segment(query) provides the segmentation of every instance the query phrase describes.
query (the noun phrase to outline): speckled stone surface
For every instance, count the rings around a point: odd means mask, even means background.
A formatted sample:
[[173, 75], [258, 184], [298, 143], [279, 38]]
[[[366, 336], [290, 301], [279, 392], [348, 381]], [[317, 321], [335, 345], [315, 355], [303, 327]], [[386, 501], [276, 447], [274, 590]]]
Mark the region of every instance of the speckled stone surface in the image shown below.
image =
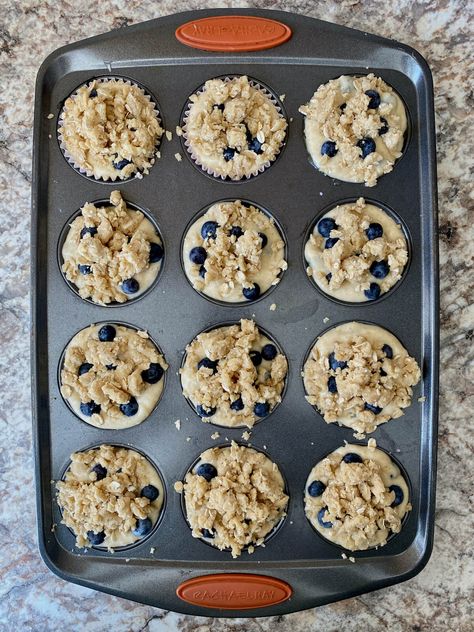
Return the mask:
[[439, 183], [441, 286], [441, 379], [439, 469], [434, 555], [421, 575], [401, 585], [313, 610], [276, 618], [248, 620], [194, 618], [154, 609], [63, 582], [51, 574], [40, 559], [36, 543], [29, 381], [29, 280], [30, 170], [35, 75], [41, 61], [57, 47], [95, 34], [174, 12], [203, 7], [197, 0], [152, 2], [137, 0], [75, 0], [23, 1], [0, 0], [0, 198], [1, 212], [0, 235], [0, 369], [0, 434], [0, 535], [0, 631], [100, 630], [131, 631], [289, 631], [387, 630], [395, 631], [448, 630], [463, 632], [474, 631], [473, 472], [474, 457], [472, 423], [473, 397], [473, 277], [472, 262], [474, 247], [471, 181], [474, 156], [472, 125], [473, 95], [472, 52], [474, 5], [469, 0], [327, 1], [294, 0], [249, 2], [208, 2], [207, 7], [253, 7], [289, 10], [398, 39], [420, 50], [433, 69], [436, 99]]

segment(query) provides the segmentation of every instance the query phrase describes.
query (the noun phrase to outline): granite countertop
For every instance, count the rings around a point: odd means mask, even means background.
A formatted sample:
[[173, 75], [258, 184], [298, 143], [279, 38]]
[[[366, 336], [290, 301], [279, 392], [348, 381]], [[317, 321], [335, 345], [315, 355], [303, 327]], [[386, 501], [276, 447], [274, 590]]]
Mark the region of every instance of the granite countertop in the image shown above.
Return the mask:
[[440, 225], [441, 302], [441, 378], [438, 488], [434, 552], [426, 568], [415, 578], [403, 584], [316, 609], [276, 618], [243, 620], [194, 618], [143, 606], [64, 582], [51, 574], [39, 557], [36, 541], [29, 379], [29, 277], [30, 169], [35, 74], [42, 60], [57, 47], [92, 35], [173, 12], [203, 7], [198, 0], [151, 2], [135, 0], [104, 0], [99, 4], [86, 0], [21, 0], [14, 2], [0, 1], [0, 116], [0, 184], [1, 196], [0, 261], [0, 337], [2, 341], [0, 387], [2, 393], [0, 463], [1, 532], [0, 569], [0, 630], [39, 631], [62, 630], [165, 631], [178, 630], [208, 631], [375, 630], [455, 630], [459, 632], [474, 631], [473, 480], [472, 388], [473, 335], [473, 270], [468, 265], [473, 256], [472, 214], [468, 223], [471, 183], [469, 173], [473, 166], [472, 122], [468, 118], [473, 106], [472, 50], [474, 6], [466, 0], [436, 0], [388, 2], [384, 0], [329, 0], [317, 3], [306, 0], [240, 2], [210, 1], [207, 6], [257, 7], [289, 10], [397, 39], [414, 47], [428, 60], [434, 75], [438, 152]]

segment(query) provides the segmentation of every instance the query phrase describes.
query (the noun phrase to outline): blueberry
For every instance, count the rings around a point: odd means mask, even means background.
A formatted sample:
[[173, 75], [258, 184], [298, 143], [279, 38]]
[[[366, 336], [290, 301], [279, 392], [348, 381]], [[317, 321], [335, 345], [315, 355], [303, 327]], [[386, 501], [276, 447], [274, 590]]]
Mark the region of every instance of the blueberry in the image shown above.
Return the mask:
[[159, 363], [150, 363], [148, 369], [142, 371], [141, 374], [143, 381], [149, 384], [155, 384], [159, 382], [165, 372]]
[[231, 236], [235, 236], [237, 240], [238, 239], [242, 236], [244, 232], [240, 226], [233, 226], [230, 230], [229, 235]]
[[120, 404], [120, 410], [125, 416], [130, 417], [135, 415], [138, 411], [139, 406], [137, 401], [136, 401], [135, 397], [132, 396], [129, 402], [124, 404]]
[[382, 408], [375, 405], [370, 404], [366, 402], [364, 404], [364, 408], [372, 412], [376, 415], [378, 415], [382, 410]]
[[138, 281], [133, 278], [129, 278], [131, 279], [124, 280], [122, 283], [122, 289], [124, 293], [129, 294], [134, 294], [138, 291], [140, 287]]
[[390, 270], [389, 264], [385, 260], [381, 261], [373, 261], [369, 269], [371, 274], [376, 278], [381, 279], [385, 278], [388, 274]]
[[95, 533], [92, 531], [88, 531], [87, 533], [87, 537], [90, 543], [93, 545], [97, 546], [103, 543], [105, 538], [105, 535], [104, 531], [98, 532], [100, 533]]
[[319, 524], [324, 528], [331, 528], [333, 525], [333, 523], [329, 521], [324, 521], [324, 515], [327, 510], [327, 507], [323, 507], [318, 511], [317, 518]]
[[330, 376], [327, 383], [327, 387], [329, 392], [332, 393], [337, 393], [337, 386], [336, 379], [334, 376]]
[[382, 128], [381, 126], [379, 129], [379, 134], [380, 136], [383, 135], [388, 132], [389, 128], [387, 120], [385, 118], [381, 117]]
[[387, 373], [382, 369], [384, 368], [381, 368], [379, 374], [380, 372], [380, 376], [383, 377], [387, 376]]
[[374, 240], [374, 239], [382, 237], [383, 233], [383, 227], [378, 223], [373, 222], [375, 223], [370, 223], [368, 228], [365, 230], [368, 240]]
[[201, 230], [201, 235], [203, 239], [210, 238], [215, 239], [217, 234], [216, 232], [219, 225], [217, 222], [213, 221], [207, 221], [202, 225]]
[[236, 151], [234, 148], [226, 147], [223, 152], [223, 155], [226, 162], [227, 162], [234, 158]]
[[214, 415], [216, 411], [216, 407], [208, 408], [204, 408], [203, 405], [199, 404], [196, 407], [197, 414], [201, 417], [210, 417]]
[[265, 344], [261, 351], [262, 358], [268, 361], [269, 361], [273, 360], [277, 355], [278, 352], [276, 347], [272, 344]]
[[320, 151], [321, 155], [326, 155], [331, 158], [335, 156], [337, 154], [338, 150], [336, 146], [336, 143], [332, 141], [325, 141], [322, 145]]
[[326, 485], [320, 481], [316, 480], [311, 482], [307, 489], [309, 496], [313, 497], [317, 497], [322, 495], [326, 488]]
[[375, 284], [374, 282], [370, 284], [369, 289], [365, 290], [364, 291], [364, 295], [370, 300], [376, 300], [380, 295], [381, 289], [380, 291], [380, 287], [376, 282]]
[[342, 461], [346, 463], [363, 463], [363, 459], [362, 458], [359, 454], [355, 453], [348, 453], [343, 456]]
[[268, 403], [264, 402], [257, 402], [254, 407], [254, 414], [258, 417], [264, 417], [269, 414], [270, 408], [270, 407]]
[[381, 101], [380, 96], [378, 92], [374, 90], [368, 90], [364, 93], [371, 98], [368, 105], [368, 109], [377, 109], [379, 106]]
[[80, 376], [87, 373], [93, 366], [93, 364], [85, 362], [80, 365], [78, 371], [78, 375]]
[[207, 257], [207, 253], [205, 249], [203, 247], [197, 246], [199, 247], [194, 247], [190, 250], [189, 257], [192, 263], [194, 263], [200, 265], [204, 264], [205, 261]]
[[159, 496], [159, 490], [153, 485], [149, 484], [142, 488], [141, 493], [140, 495], [148, 499], [152, 502], [156, 500]]
[[404, 494], [402, 488], [397, 485], [392, 485], [389, 487], [389, 491], [393, 492], [395, 494], [395, 498], [391, 505], [391, 507], [395, 507], [399, 505], [403, 502], [404, 498]]
[[332, 273], [330, 271], [328, 274], [327, 272], [325, 279], [326, 277], [327, 282], [329, 283], [332, 277]]
[[326, 239], [324, 247], [326, 249], [331, 249], [339, 240], [339, 238], [329, 238], [327, 239]]
[[337, 225], [334, 219], [329, 217], [323, 217], [318, 223], [317, 228], [318, 232], [321, 236], [325, 238], [329, 238], [331, 231], [337, 228]]
[[338, 360], [335, 357], [335, 353], [331, 352], [328, 357], [330, 368], [335, 371], [336, 369], [340, 368], [341, 370], [346, 368], [347, 366], [347, 362]]
[[87, 275], [92, 273], [92, 270], [90, 265], [82, 264], [78, 264], [78, 268], [79, 272], [83, 275]]
[[99, 481], [103, 479], [107, 476], [107, 469], [99, 463], [96, 463], [91, 469], [91, 471], [96, 473], [96, 481]]
[[121, 170], [128, 165], [131, 164], [131, 161], [127, 159], [123, 159], [117, 162], [116, 163], [114, 160], [113, 165], [116, 170]]
[[262, 360], [262, 356], [260, 352], [255, 350], [251, 350], [249, 353], [250, 358], [254, 366], [258, 366], [261, 364]]
[[230, 409], [234, 411], [239, 411], [243, 410], [244, 406], [243, 400], [240, 396], [239, 398], [230, 403]]
[[88, 417], [92, 416], [94, 414], [98, 414], [101, 410], [101, 406], [93, 401], [92, 399], [90, 402], [81, 402], [80, 405], [80, 410], [82, 414]]
[[248, 141], [248, 148], [249, 150], [254, 152], [257, 154], [261, 154], [263, 153], [262, 146], [263, 142], [262, 144], [255, 136]]
[[202, 477], [207, 481], [210, 482], [213, 478], [217, 476], [217, 470], [213, 464], [207, 463], [202, 463], [198, 465], [195, 471], [195, 474]]
[[89, 93], [89, 97], [92, 98], [98, 97], [97, 96], [98, 94], [96, 89], [94, 87]]
[[114, 370], [118, 367], [117, 366], [112, 364], [107, 364], [109, 365], [106, 365], [107, 370]]
[[262, 250], [267, 245], [268, 241], [268, 240], [267, 236], [263, 233], [259, 232], [258, 234], [261, 239], [262, 244], [261, 245]]
[[80, 232], [80, 237], [81, 239], [85, 237], [84, 236], [88, 234], [92, 236], [93, 237], [98, 232], [96, 227], [92, 226], [93, 227], [88, 227], [86, 226], [82, 228]]
[[244, 297], [248, 300], [253, 300], [257, 299], [260, 295], [260, 286], [256, 283], [254, 283], [254, 286], [250, 288], [243, 288], [242, 292]]
[[205, 269], [204, 265], [201, 265], [199, 269], [199, 276], [204, 279], [205, 277], [206, 271], [206, 267]]
[[218, 361], [213, 361], [206, 357], [204, 357], [199, 361], [197, 366], [198, 370], [203, 367], [212, 370], [214, 375], [217, 371], [217, 369]]
[[149, 263], [153, 263], [158, 262], [162, 259], [164, 255], [164, 251], [162, 246], [159, 244], [155, 242], [150, 242], [149, 261]]
[[132, 531], [133, 535], [138, 537], [142, 537], [146, 535], [151, 531], [153, 524], [150, 518], [145, 518], [143, 519], [138, 519], [135, 527]]
[[111, 325], [105, 325], [100, 328], [100, 329], [98, 333], [98, 339], [102, 342], [109, 342], [113, 341], [116, 335], [116, 328]]
[[385, 355], [387, 358], [392, 359], [393, 357], [393, 350], [391, 346], [387, 344], [384, 344], [382, 347], [382, 351]]
[[346, 103], [342, 103], [339, 107], [341, 111], [344, 111], [347, 105]]
[[214, 531], [203, 528], [202, 530], [201, 528], [201, 533], [203, 538], [207, 538], [212, 539], [216, 536], [215, 535]]
[[376, 144], [373, 139], [369, 137], [364, 138], [359, 140], [356, 144], [361, 150], [361, 156], [363, 159], [365, 158], [376, 150]]

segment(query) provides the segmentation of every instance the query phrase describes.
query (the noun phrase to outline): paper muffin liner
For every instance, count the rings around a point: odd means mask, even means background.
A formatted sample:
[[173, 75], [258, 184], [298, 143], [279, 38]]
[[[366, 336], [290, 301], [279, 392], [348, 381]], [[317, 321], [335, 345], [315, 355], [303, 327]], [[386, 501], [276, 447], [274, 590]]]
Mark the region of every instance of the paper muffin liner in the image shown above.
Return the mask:
[[[181, 126], [183, 133], [181, 137], [183, 145], [188, 155], [194, 164], [198, 166], [202, 171], [208, 175], [224, 182], [241, 182], [257, 176], [262, 173], [276, 161], [280, 155], [282, 150], [286, 143], [288, 132], [288, 122], [286, 114], [280, 101], [275, 94], [265, 86], [254, 79], [248, 77], [249, 84], [254, 88], [258, 90], [273, 103], [280, 115], [284, 118], [287, 123], [287, 127], [285, 131], [285, 138], [278, 149], [275, 157], [272, 161], [267, 161], [249, 174], [245, 174], [238, 178], [232, 178], [229, 176], [218, 173], [211, 168], [204, 165], [194, 153], [186, 133], [187, 129], [187, 123], [192, 103], [189, 98], [185, 106], [181, 119]], [[220, 79], [227, 83], [233, 79], [243, 76], [236, 74], [215, 77], [210, 79]], [[205, 91], [205, 84], [203, 84], [191, 94], [201, 95]]]
[[[82, 175], [97, 182], [106, 183], [125, 182], [136, 178], [141, 179], [144, 175], [141, 171], [137, 171], [131, 175], [125, 178], [120, 178], [119, 173], [114, 177], [103, 178], [95, 176], [93, 171], [85, 168], [78, 164], [68, 151], [62, 134], [62, 130], [65, 110], [64, 104], [58, 118], [57, 136], [60, 148], [64, 156], [73, 169]], [[137, 83], [128, 79], [117, 76], [103, 76], [85, 82], [77, 87], [67, 98], [74, 98], [78, 91], [83, 87], [88, 87], [95, 83], [105, 83], [110, 82], [123, 83], [137, 88], [149, 102], [153, 104], [153, 111], [161, 128], [162, 126], [162, 121], [156, 101], [144, 88]], [[153, 153], [149, 160], [152, 166], [156, 163], [156, 153], [159, 149], [164, 132], [164, 128], [155, 145]]]

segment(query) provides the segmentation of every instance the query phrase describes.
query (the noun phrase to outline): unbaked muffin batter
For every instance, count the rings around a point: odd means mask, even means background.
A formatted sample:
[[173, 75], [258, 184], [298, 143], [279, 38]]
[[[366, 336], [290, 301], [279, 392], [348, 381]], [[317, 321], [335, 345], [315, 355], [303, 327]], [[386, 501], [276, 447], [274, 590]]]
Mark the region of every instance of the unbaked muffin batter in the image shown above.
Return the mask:
[[77, 217], [73, 220], [62, 248], [62, 270], [68, 280], [75, 285], [80, 296], [102, 305], [113, 303], [123, 303], [142, 294], [152, 285], [160, 270], [164, 253], [161, 240], [150, 220], [146, 218], [142, 212], [128, 208], [119, 191], [112, 191], [109, 205], [86, 203]]
[[257, 174], [267, 168], [280, 151], [286, 135], [287, 122], [271, 98], [268, 92], [244, 76], [231, 78], [207, 80], [203, 89], [189, 97], [191, 104], [185, 115], [183, 129], [186, 147], [194, 161], [208, 173], [218, 177], [237, 180]]
[[360, 198], [355, 202], [337, 206], [325, 214], [316, 224], [305, 246], [305, 259], [308, 264], [307, 273], [324, 292], [338, 299], [353, 302], [360, 302], [377, 299], [381, 295], [387, 292], [401, 277], [408, 258], [407, 243], [401, 227], [381, 208], [365, 202], [364, 198]]
[[283, 479], [277, 465], [262, 453], [250, 448], [232, 442], [231, 447], [214, 447], [201, 454], [198, 462], [186, 476], [184, 482], [175, 483], [175, 490], [184, 494], [187, 519], [192, 530], [193, 537], [200, 538], [221, 550], [230, 549], [233, 558], [238, 557], [246, 546], [251, 554], [256, 546], [263, 544], [265, 539], [285, 515], [288, 500]]
[[385, 452], [375, 447], [375, 441], [371, 439], [368, 446], [346, 444], [331, 453], [313, 468], [307, 480], [305, 490], [305, 511], [307, 517], [315, 529], [327, 539], [351, 551], [363, 550], [384, 545], [391, 534], [400, 532], [404, 516], [411, 510], [408, 487], [398, 467]]
[[155, 161], [155, 153], [160, 139], [163, 133], [155, 106], [148, 95], [139, 87], [125, 80], [112, 79], [104, 81], [95, 80], [80, 88], [66, 100], [60, 116], [58, 133], [61, 147], [70, 163], [88, 175], [98, 179], [106, 180], [126, 179], [139, 172], [147, 174]]
[[234, 427], [244, 425], [251, 427], [259, 419], [268, 415], [280, 401], [287, 372], [287, 360], [275, 344], [260, 331], [253, 320], [241, 319], [240, 323], [229, 326], [218, 327], [210, 331], [199, 334], [187, 347], [183, 366], [180, 370], [182, 388], [184, 396], [190, 400], [203, 420], [217, 425]]
[[102, 444], [101, 447], [71, 454], [71, 463], [62, 480], [57, 482], [57, 501], [62, 513], [62, 523], [71, 529], [76, 537], [76, 546], [81, 547], [99, 546], [111, 549], [132, 544], [150, 533], [158, 518], [163, 504], [164, 493], [160, 477], [155, 469], [146, 458], [134, 450]]
[[303, 378], [307, 401], [317, 408], [327, 423], [337, 422], [356, 431], [356, 438], [375, 430], [378, 425], [403, 415], [403, 409], [411, 404], [413, 386], [419, 382], [421, 373], [416, 360], [412, 358], [394, 335], [379, 326], [357, 322], [349, 322], [331, 329], [318, 338], [304, 365]]
[[164, 382], [164, 373], [168, 366], [146, 332], [119, 325], [101, 324], [90, 326], [78, 332], [67, 345], [61, 370], [61, 393], [76, 415], [91, 425], [108, 429], [117, 429], [135, 426], [145, 420], [153, 410], [161, 396]]
[[284, 257], [284, 242], [273, 220], [260, 210], [249, 204], [236, 200], [217, 203], [210, 207], [189, 229], [184, 239], [182, 256], [186, 274], [195, 289], [212, 298], [228, 302], [237, 302], [255, 299], [279, 282], [282, 271], [288, 267]]
[[325, 174], [343, 181], [364, 183], [368, 186], [375, 186], [378, 177], [392, 170], [395, 162], [401, 155], [407, 123], [407, 118], [404, 105], [398, 94], [379, 77], [370, 74], [362, 77], [342, 76], [321, 85], [314, 94], [309, 103], [300, 107], [299, 111], [305, 115], [305, 138], [308, 151], [315, 165]]

